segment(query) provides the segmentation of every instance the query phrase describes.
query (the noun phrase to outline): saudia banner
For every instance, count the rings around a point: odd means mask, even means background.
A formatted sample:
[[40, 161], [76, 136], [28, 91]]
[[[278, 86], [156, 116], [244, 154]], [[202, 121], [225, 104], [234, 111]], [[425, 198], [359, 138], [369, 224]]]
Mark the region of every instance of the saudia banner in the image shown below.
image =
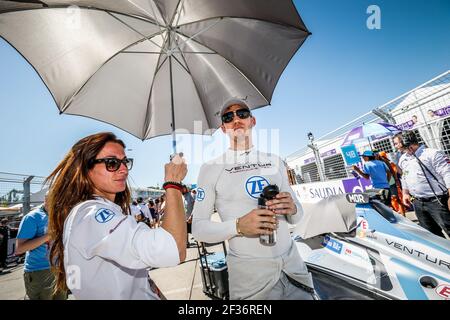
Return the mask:
[[347, 179], [330, 181], [296, 185], [291, 186], [296, 194], [299, 201], [311, 202], [315, 202], [328, 197], [335, 195], [350, 193], [355, 193], [362, 192], [368, 189], [372, 188], [371, 181], [363, 178], [359, 179], [353, 178]]

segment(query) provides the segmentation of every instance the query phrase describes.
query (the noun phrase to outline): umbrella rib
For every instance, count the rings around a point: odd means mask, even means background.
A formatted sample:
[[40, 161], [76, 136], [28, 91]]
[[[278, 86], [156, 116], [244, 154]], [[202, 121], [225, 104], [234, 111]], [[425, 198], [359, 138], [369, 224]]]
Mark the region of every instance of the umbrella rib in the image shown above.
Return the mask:
[[[183, 10], [184, 4], [184, 0], [178, 0], [178, 2], [176, 6], [173, 14], [170, 20], [170, 26], [172, 26], [172, 27], [177, 25], [179, 21], [181, 12]], [[177, 21], [174, 26], [173, 23], [174, 21], [176, 14], [177, 16], [178, 10], [180, 14], [178, 16]]]
[[[167, 22], [164, 16], [158, 7], [155, 1], [154, 0], [149, 0], [149, 2], [150, 4], [150, 1], [153, 1], [153, 3], [157, 9], [160, 14], [161, 17], [166, 25], [167, 27]], [[152, 12], [154, 15], [156, 19], [156, 17], [155, 12], [153, 8], [153, 6], [151, 6]]]
[[304, 32], [308, 34], [311, 34], [306, 28], [295, 26], [285, 23], [271, 21], [266, 19], [262, 19], [250, 17], [230, 16], [214, 16], [216, 17], [211, 17], [186, 23], [181, 25], [177, 26], [177, 29], [183, 27], [194, 24], [208, 21], [209, 20], [230, 18], [228, 19], [243, 19], [259, 21], [268, 23], [273, 24], [279, 25], [284, 27], [296, 29]]
[[[127, 0], [128, 3], [132, 4], [132, 5], [140, 10], [146, 14], [150, 16], [152, 15], [146, 10], [133, 2], [132, 0]], [[150, 8], [151, 6], [153, 16], [157, 25], [160, 29], [160, 30], [162, 29], [160, 24], [159, 23], [156, 15], [152, 5], [150, 3]], [[164, 19], [164, 18], [160, 12], [162, 18]], [[155, 6], [157, 5], [153, 2], [155, 5]]]
[[[192, 79], [193, 84], [200, 101], [203, 107], [203, 102], [196, 83], [195, 82], [186, 59], [183, 53], [184, 52], [180, 52], [182, 58], [188, 69], [188, 72]], [[205, 120], [206, 118], [208, 128], [210, 128], [212, 127], [210, 122], [208, 118], [205, 113]], [[176, 41], [178, 45], [177, 37], [175, 40]]]
[[194, 38], [207, 31], [216, 25], [220, 22], [221, 22], [223, 18], [219, 18], [216, 22], [210, 25], [199, 31], [190, 37], [189, 36], [187, 40], [183, 40], [183, 42], [182, 43], [177, 45], [177, 46], [181, 52], [182, 50], [181, 46], [183, 46], [190, 41], [194, 39]]
[[203, 52], [199, 51], [197, 52], [191, 51], [193, 52], [185, 51], [173, 51], [173, 53], [191, 54], [206, 54], [217, 55], [217, 53], [215, 52]]
[[133, 54], [133, 53], [140, 54], [156, 54], [160, 55], [162, 53], [160, 52], [143, 51], [122, 51], [122, 53], [126, 53]]
[[[159, 71], [167, 59], [169, 57], [165, 56], [165, 58], [163, 62], [155, 69], [155, 77], [156, 75]], [[160, 60], [161, 59], [157, 60], [160, 61]]]
[[187, 66], [185, 66], [180, 62], [178, 58], [177, 58], [173, 55], [172, 54], [172, 58], [176, 59], [175, 60], [187, 73], [192, 76], [190, 72], [190, 70], [188, 70]]
[[69, 108], [73, 101], [75, 97], [86, 85], [99, 70], [101, 70], [104, 65], [105, 65], [114, 58], [125, 50], [135, 45], [141, 41], [143, 40], [141, 39], [127, 46], [121, 50], [117, 52], [112, 56], [109, 58], [94, 72], [72, 96], [66, 104], [60, 109], [60, 113], [63, 113]]
[[[216, 51], [206, 45], [201, 43], [194, 39], [192, 39], [192, 41], [210, 50], [221, 57], [231, 66], [237, 71], [240, 73], [243, 78], [247, 80], [250, 85], [262, 96], [267, 103], [268, 104], [270, 104], [269, 99], [264, 96], [261, 92], [245, 74], [236, 66], [230, 61], [226, 58], [221, 55]], [[178, 31], [179, 34], [185, 37], [188, 37], [182, 33]]]
[[108, 14], [115, 19], [126, 26], [133, 31], [137, 33], [153, 44], [158, 47], [162, 50], [166, 52], [166, 50], [162, 47], [150, 39], [156, 36], [156, 35], [164, 33], [165, 31], [164, 29], [160, 29], [160, 31], [154, 34], [150, 37], [146, 36], [128, 24], [120, 19], [109, 12], [107, 10], [107, 14]]
[[[194, 54], [209, 54], [214, 55], [218, 53], [208, 52], [197, 52], [179, 51], [173, 51], [173, 53], [177, 53]], [[142, 51], [141, 51], [123, 51], [123, 53], [133, 53], [150, 54], [161, 54], [161, 52]]]

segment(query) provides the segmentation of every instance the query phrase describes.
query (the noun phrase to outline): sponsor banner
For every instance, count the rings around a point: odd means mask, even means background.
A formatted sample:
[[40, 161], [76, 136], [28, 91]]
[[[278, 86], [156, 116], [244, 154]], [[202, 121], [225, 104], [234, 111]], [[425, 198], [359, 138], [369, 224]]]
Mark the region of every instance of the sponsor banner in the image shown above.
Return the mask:
[[450, 106], [449, 106], [442, 108], [434, 111], [435, 115], [439, 116], [440, 117], [445, 117], [449, 115], [450, 115]]
[[360, 177], [362, 178], [357, 179], [355, 178], [351, 178], [342, 180], [342, 182], [345, 193], [360, 193], [372, 188], [372, 184], [370, 180]]
[[397, 124], [397, 126], [400, 130], [405, 131], [403, 130], [408, 130], [414, 127], [415, 123], [411, 120], [408, 121], [400, 124]]
[[372, 187], [370, 180], [362, 178], [358, 179], [354, 178], [348, 178], [350, 179], [339, 180], [335, 180], [323, 182], [310, 183], [306, 184], [293, 185], [292, 188], [297, 196], [299, 201], [310, 202], [316, 202], [334, 195], [339, 195], [349, 193], [360, 193]]
[[322, 153], [321, 152], [321, 157], [323, 158], [331, 156], [338, 154], [337, 153], [336, 149], [333, 149], [326, 152]]
[[[414, 129], [415, 126], [424, 124], [423, 119], [417, 123], [415, 123], [412, 119], [410, 120], [400, 124], [396, 124], [396, 127], [403, 131], [404, 130], [409, 130]], [[433, 111], [434, 115], [440, 118], [444, 118], [450, 115], [450, 106], [447, 106]], [[410, 112], [412, 118], [414, 115], [417, 117], [417, 114], [412, 114], [412, 112]], [[427, 120], [435, 120], [433, 119], [428, 116]]]
[[316, 202], [334, 195], [344, 194], [345, 192], [342, 183], [339, 179], [335, 181], [330, 181], [305, 184], [293, 185], [292, 188], [297, 196], [298, 200], [301, 202]]

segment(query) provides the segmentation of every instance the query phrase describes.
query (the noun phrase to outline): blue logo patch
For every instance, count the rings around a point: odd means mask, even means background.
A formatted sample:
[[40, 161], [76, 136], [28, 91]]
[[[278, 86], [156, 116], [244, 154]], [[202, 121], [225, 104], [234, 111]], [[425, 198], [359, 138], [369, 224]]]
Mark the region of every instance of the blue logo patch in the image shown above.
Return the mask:
[[97, 211], [96, 215], [95, 213], [95, 218], [97, 222], [101, 223], [105, 223], [109, 221], [114, 217], [115, 213], [113, 211], [104, 208]]
[[328, 236], [325, 236], [322, 244], [324, 247], [339, 254], [341, 254], [342, 249], [343, 245], [340, 242], [333, 239]]
[[197, 194], [196, 199], [198, 201], [203, 201], [205, 197], [205, 192], [202, 188], [198, 188], [197, 190]]
[[270, 184], [269, 183], [264, 177], [260, 176], [254, 176], [249, 178], [246, 182], [245, 187], [247, 192], [252, 198], [257, 199], [260, 195], [264, 187], [265, 187]]

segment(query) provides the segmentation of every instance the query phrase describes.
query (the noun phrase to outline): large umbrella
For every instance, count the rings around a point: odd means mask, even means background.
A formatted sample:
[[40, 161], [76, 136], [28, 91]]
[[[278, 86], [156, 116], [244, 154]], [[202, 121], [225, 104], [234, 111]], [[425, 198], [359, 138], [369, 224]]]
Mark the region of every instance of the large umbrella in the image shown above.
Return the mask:
[[153, 137], [172, 133], [179, 128], [191, 133], [203, 133], [209, 129], [215, 129], [221, 124], [218, 115], [223, 103], [231, 97], [243, 97], [252, 109], [270, 104], [274, 88], [285, 67], [309, 34], [291, 0], [72, 0], [45, 0], [41, 1], [0, 1], [0, 36], [15, 48], [35, 69], [51, 93], [61, 113], [85, 116], [107, 122], [124, 130], [143, 140]]
[[402, 131], [398, 127], [392, 124], [380, 122], [381, 123], [371, 123], [363, 124], [354, 128], [348, 132], [342, 144], [343, 146], [348, 145], [358, 140], [367, 139], [372, 150], [370, 139], [371, 137], [392, 135]]

